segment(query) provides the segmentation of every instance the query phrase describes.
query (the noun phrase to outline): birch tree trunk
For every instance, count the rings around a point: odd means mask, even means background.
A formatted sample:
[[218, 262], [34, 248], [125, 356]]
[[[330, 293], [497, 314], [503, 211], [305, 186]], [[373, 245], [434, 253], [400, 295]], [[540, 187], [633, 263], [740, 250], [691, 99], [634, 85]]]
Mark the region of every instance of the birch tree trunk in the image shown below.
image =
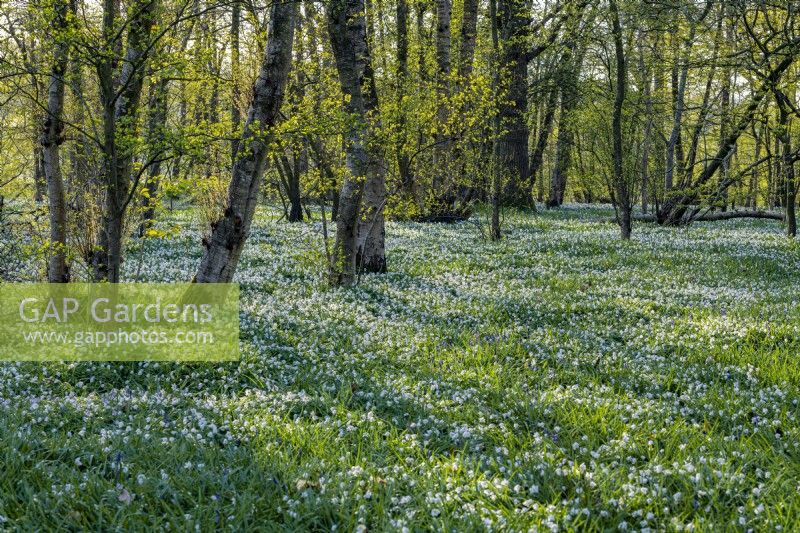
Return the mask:
[[[385, 222], [384, 211], [386, 200], [386, 191], [384, 165], [377, 143], [372, 142], [367, 144], [368, 163], [363, 195], [363, 206], [358, 228], [358, 251], [356, 259], [357, 267], [362, 271], [376, 273], [386, 272], [385, 245]], [[362, 60], [364, 101], [366, 115], [364, 119], [368, 128], [380, 129], [379, 103], [376, 85], [368, 45]]]
[[253, 88], [253, 99], [250, 105], [233, 167], [226, 208], [222, 217], [212, 224], [212, 232], [209, 240], [203, 244], [206, 248], [194, 281], [201, 283], [226, 283], [231, 281], [236, 270], [242, 250], [247, 239], [255, 210], [259, 188], [266, 161], [269, 141], [283, 101], [291, 62], [294, 28], [297, 11], [297, 2], [278, 2], [271, 5], [268, 33], [268, 41], [261, 69]]
[[[377, 125], [378, 101], [366, 37], [364, 2], [360, 0], [336, 0], [327, 7], [328, 27], [331, 43], [342, 90], [348, 97], [345, 108], [352, 118], [345, 134], [345, 156], [347, 171], [339, 197], [336, 235], [330, 268], [330, 282], [332, 286], [352, 285], [356, 280], [359, 264], [366, 270], [385, 271], [383, 210], [385, 201], [385, 187], [381, 160], [375, 155], [370, 129]], [[365, 199], [363, 213], [361, 207], [362, 195]]]

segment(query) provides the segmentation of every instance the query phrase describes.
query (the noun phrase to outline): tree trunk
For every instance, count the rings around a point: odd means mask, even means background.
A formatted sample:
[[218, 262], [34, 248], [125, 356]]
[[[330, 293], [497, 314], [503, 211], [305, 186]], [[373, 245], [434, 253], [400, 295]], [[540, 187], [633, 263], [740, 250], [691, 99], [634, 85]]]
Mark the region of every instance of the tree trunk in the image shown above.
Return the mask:
[[638, 45], [639, 49], [639, 69], [642, 76], [641, 80], [642, 86], [642, 97], [645, 103], [645, 123], [643, 135], [643, 141], [640, 171], [641, 173], [641, 204], [642, 212], [646, 214], [649, 208], [648, 201], [650, 154], [654, 117], [654, 113], [651, 88], [652, 80], [652, 74], [648, 67], [647, 69], [644, 52], [644, 43], [645, 37], [644, 33], [640, 31], [638, 37], [639, 41]]
[[[38, 131], [34, 130], [32, 142], [33, 146], [34, 184], [34, 202], [39, 203], [44, 201], [48, 187], [45, 169], [43, 147], [41, 143], [41, 135]], [[34, 95], [34, 104], [30, 114], [34, 118], [33, 123], [38, 126], [47, 117], [43, 117], [38, 102], [41, 102], [41, 84], [35, 75], [32, 80]], [[32, 59], [30, 68], [34, 68]]]
[[[150, 52], [150, 33], [155, 22], [158, 5], [157, 0], [145, 0], [132, 9], [133, 18], [127, 22], [129, 27], [127, 49], [117, 85], [112, 82], [113, 59], [105, 59], [99, 67], [103, 107], [104, 139], [102, 181], [106, 190], [106, 201], [103, 211], [97, 249], [92, 253], [91, 262], [94, 281], [118, 282], [120, 278], [124, 215], [131, 197], [130, 175], [134, 154], [128, 140], [136, 135], [136, 120], [144, 77], [144, 64]], [[105, 0], [103, 29], [105, 42], [112, 42], [117, 8], [113, 0]]]
[[574, 140], [573, 115], [578, 99], [578, 82], [582, 61], [582, 54], [575, 54], [575, 43], [568, 43], [567, 49], [562, 58], [562, 63], [567, 65], [562, 70], [559, 80], [561, 89], [561, 100], [555, 162], [551, 177], [550, 197], [547, 206], [551, 208], [561, 206], [564, 200], [568, 174], [571, 162]]
[[[767, 163], [767, 179], [765, 197], [765, 207], [769, 209], [774, 207], [774, 200], [773, 196], [775, 177], [773, 164]], [[766, 125], [762, 128], [764, 140], [763, 145], [769, 162], [773, 160], [773, 155], [771, 149], [771, 129]]]
[[241, 121], [239, 81], [240, 79], [240, 39], [241, 5], [240, 0], [233, 0], [231, 8], [231, 14], [232, 20], [230, 33], [231, 43], [230, 62], [231, 60], [231, 98], [230, 115], [232, 132], [233, 132], [231, 143], [231, 164], [234, 166], [238, 147], [238, 133]]
[[[653, 68], [653, 85], [651, 102], [653, 103], [653, 128], [654, 132], [653, 139], [654, 167], [651, 182], [651, 199], [653, 203], [653, 209], [658, 212], [665, 188], [667, 142], [664, 136], [665, 126], [665, 115], [664, 108], [666, 83], [663, 68]], [[653, 55], [660, 58], [660, 50], [663, 41], [659, 38], [655, 38], [651, 46]]]
[[[366, 145], [368, 161], [363, 193], [363, 200], [358, 229], [358, 249], [356, 260], [358, 272], [384, 273], [387, 269], [385, 254], [385, 219], [384, 214], [386, 199], [384, 164], [377, 147], [372, 142]], [[362, 86], [364, 107], [366, 114], [363, 118], [368, 129], [368, 134], [372, 136], [372, 129], [380, 130], [379, 102], [368, 46], [363, 57], [358, 61], [362, 63], [364, 85]]]
[[69, 46], [68, 39], [69, 19], [73, 14], [75, 6], [67, 0], [59, 0], [55, 5], [53, 27], [56, 34], [53, 45], [53, 60], [48, 89], [47, 111], [41, 141], [43, 157], [43, 168], [46, 179], [49, 208], [50, 234], [50, 245], [48, 267], [48, 281], [52, 283], [69, 283], [70, 276], [66, 253], [67, 239], [67, 221], [65, 196], [60, 159], [60, 147], [64, 140], [64, 129], [63, 114], [65, 90], [64, 77], [67, 71], [69, 59]]
[[[720, 42], [722, 41], [722, 34], [724, 17], [722, 11], [718, 21], [711, 57], [709, 58], [710, 66], [701, 104], [698, 111], [698, 117], [690, 139], [689, 149], [684, 170], [685, 174], [681, 176], [681, 185], [691, 182], [694, 173], [694, 169], [697, 159], [700, 140], [707, 128], [707, 119], [711, 111], [712, 93], [717, 66], [717, 60], [719, 53]], [[723, 115], [720, 119], [724, 119], [725, 93], [725, 87], [723, 81], [722, 97]], [[720, 142], [724, 142], [724, 134], [720, 140]]]
[[[731, 210], [724, 212], [719, 212], [709, 213], [687, 217], [686, 222], [702, 222], [721, 221], [746, 218], [772, 220], [783, 221], [784, 217], [782, 214], [768, 211], [747, 209], [749, 210]], [[633, 215], [632, 218], [637, 221], [644, 222], [658, 222], [656, 215], [652, 214], [644, 214], [640, 215]], [[616, 219], [608, 219], [607, 222], [616, 222]]]
[[[531, 190], [531, 194], [533, 194], [533, 188], [537, 183], [537, 179], [541, 189], [540, 197], [543, 193], [543, 182], [540, 178], [545, 152], [549, 138], [552, 132], [556, 107], [556, 103], [559, 93], [558, 88], [552, 88], [544, 104], [545, 108], [542, 122], [531, 157], [529, 175]], [[543, 199], [539, 198], [540, 202]]]
[[[500, 218], [502, 187], [502, 171], [500, 167], [500, 155], [498, 151], [498, 135], [501, 125], [500, 116], [498, 113], [492, 120], [493, 132], [492, 152], [490, 198], [491, 212], [490, 239], [498, 242], [502, 237], [500, 223]], [[500, 53], [499, 44], [499, 23], [497, 7], [497, 0], [489, 0], [491, 27], [492, 51], [492, 90], [496, 94], [501, 76], [499, 58]]]
[[796, 190], [794, 164], [795, 164], [791, 141], [789, 114], [789, 108], [791, 101], [782, 91], [776, 89], [774, 92], [778, 106], [779, 115], [779, 119], [777, 135], [780, 139], [782, 151], [782, 168], [784, 176], [786, 224], [787, 236], [794, 238], [797, 233], [796, 210]]
[[530, 22], [528, 4], [522, 0], [499, 0], [497, 7], [498, 13], [497, 19], [500, 47], [500, 85], [507, 84], [507, 90], [500, 106], [501, 133], [497, 145], [497, 155], [500, 162], [501, 174], [507, 181], [505, 188], [505, 200], [515, 205], [525, 205], [531, 201], [519, 186], [520, 183], [528, 183], [529, 177], [528, 139], [529, 135], [526, 119], [527, 108], [528, 76], [527, 70], [528, 62], [526, 44]]
[[[676, 167], [683, 166], [680, 164], [682, 149], [682, 137], [681, 133], [683, 118], [686, 84], [688, 73], [688, 56], [684, 60], [678, 51], [678, 57], [672, 71], [672, 76], [673, 124], [666, 148], [665, 190], [670, 191], [675, 183], [675, 174], [680, 175], [680, 170], [676, 171]], [[689, 45], [687, 40], [687, 56]]]
[[755, 210], [739, 211], [734, 210], [734, 211], [711, 213], [691, 219], [694, 221], [716, 221], [729, 220], [743, 218], [765, 219], [774, 220], [783, 220], [781, 214]]
[[[385, 191], [380, 161], [372, 152], [374, 148], [370, 147], [372, 121], [377, 119], [377, 97], [367, 42], [363, 0], [337, 0], [329, 5], [327, 10], [329, 34], [343, 93], [349, 97], [346, 103], [346, 110], [352, 117], [345, 135], [346, 165], [348, 172], [345, 177], [339, 197], [336, 235], [330, 268], [330, 282], [333, 286], [352, 285], [356, 280], [358, 263], [369, 269], [385, 269], [385, 261], [383, 257], [383, 205], [385, 198], [381, 198], [381, 190]], [[370, 194], [362, 214], [360, 203], [366, 187]]]
[[300, 178], [307, 168], [307, 162], [303, 153], [297, 157], [293, 157], [291, 162], [286, 153], [282, 153], [276, 160], [276, 166], [284, 185], [289, 202], [289, 210], [285, 213], [289, 223], [299, 222], [303, 221], [302, 200]]
[[243, 133], [239, 143], [239, 152], [233, 167], [226, 208], [222, 217], [213, 223], [210, 239], [205, 243], [206, 250], [194, 280], [200, 283], [226, 283], [231, 281], [236, 270], [242, 250], [247, 239], [257, 203], [259, 188], [265, 165], [269, 142], [282, 105], [291, 62], [294, 27], [297, 14], [297, 4], [293, 2], [278, 2], [271, 5], [266, 50], [258, 77], [253, 87], [253, 100], [249, 107]]
[[370, 154], [370, 163], [368, 169], [368, 175], [364, 186], [363, 199], [364, 204], [358, 229], [359, 251], [357, 262], [359, 269], [367, 272], [380, 273], [386, 272], [385, 245], [385, 229], [384, 210], [386, 199], [386, 193], [385, 180], [382, 167], [374, 154]]
[[458, 63], [458, 83], [463, 86], [472, 75], [477, 33], [478, 0], [464, 0], [461, 28], [460, 31], [460, 43]]
[[556, 149], [555, 162], [551, 176], [550, 189], [550, 196], [546, 207], [553, 208], [558, 207], [562, 205], [566, 186], [567, 176], [571, 162], [573, 139], [573, 134], [571, 126], [569, 125], [571, 109], [571, 98], [562, 87], [558, 134], [556, 144]]
[[[724, 142], [728, 132], [732, 104], [731, 100], [732, 68], [729, 66], [724, 69], [721, 92], [720, 117], [720, 143]], [[733, 42], [734, 38], [733, 32], [734, 28], [734, 23], [729, 21], [725, 26], [725, 40], [728, 42]], [[721, 169], [720, 181], [723, 183], [727, 181], [729, 172], [729, 166], [728, 161], [725, 161]], [[723, 212], [727, 209], [727, 189], [723, 189], [721, 196]], [[725, 9], [723, 5], [721, 15], [722, 19], [721, 24], [725, 24]], [[717, 53], [715, 45], [715, 58]]]
[[626, 63], [622, 32], [616, 0], [609, 0], [612, 18], [612, 30], [614, 41], [616, 65], [616, 74], [614, 86], [615, 97], [612, 118], [613, 158], [613, 177], [618, 216], [622, 239], [627, 240], [631, 238], [631, 212], [632, 204], [628, 184], [623, 171], [623, 150], [622, 117], [627, 81]]
[[[748, 183], [748, 189], [745, 207], [756, 210], [758, 206], [757, 196], [758, 194], [758, 183], [759, 175], [758, 166], [754, 166], [751, 171]], [[762, 137], [754, 125], [752, 129], [754, 141], [754, 161], [760, 160], [761, 154], [761, 149]]]
[[167, 94], [168, 78], [162, 78], [150, 85], [148, 100], [147, 138], [149, 149], [147, 176], [144, 185], [144, 193], [142, 197], [142, 219], [137, 232], [141, 238], [154, 222], [157, 199], [160, 184], [167, 115]]
[[413, 194], [414, 184], [411, 169], [411, 158], [406, 151], [407, 137], [405, 123], [406, 114], [403, 105], [408, 74], [408, 19], [409, 13], [407, 0], [397, 0], [396, 11], [397, 35], [397, 50], [396, 95], [398, 106], [398, 139], [396, 149], [399, 174], [402, 189], [407, 194]]
[[707, 2], [705, 10], [698, 20], [691, 21], [689, 33], [682, 50], [676, 38], [675, 43], [675, 62], [672, 72], [673, 126], [667, 145], [665, 188], [668, 192], [674, 185], [674, 175], [683, 176], [684, 164], [682, 133], [683, 117], [685, 109], [685, 98], [691, 51], [696, 36], [697, 26], [707, 15], [714, 2]]
[[[43, 202], [47, 192], [47, 181], [44, 166], [44, 155], [40, 140], [37, 137], [34, 141], [33, 153], [34, 173], [34, 184], [35, 188], [34, 195], [34, 200], [38, 203]], [[41, 115], [37, 112], [34, 116], [38, 117]], [[40, 120], [34, 121], [38, 124]]]
[[449, 210], [448, 204], [449, 188], [453, 185], [450, 181], [449, 140], [448, 122], [449, 118], [450, 75], [451, 64], [450, 60], [451, 38], [451, 0], [435, 0], [436, 12], [436, 49], [437, 71], [436, 87], [437, 91], [437, 126], [433, 156], [433, 211], [445, 213]]

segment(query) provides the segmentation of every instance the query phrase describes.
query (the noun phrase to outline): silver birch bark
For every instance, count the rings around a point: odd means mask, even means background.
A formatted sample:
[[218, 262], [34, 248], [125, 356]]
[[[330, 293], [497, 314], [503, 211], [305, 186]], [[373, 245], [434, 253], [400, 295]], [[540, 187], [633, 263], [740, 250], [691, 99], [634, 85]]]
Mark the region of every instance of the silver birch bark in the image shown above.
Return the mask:
[[[328, 30], [343, 93], [348, 97], [344, 110], [352, 117], [345, 133], [345, 156], [347, 171], [339, 197], [336, 235], [330, 268], [330, 283], [335, 286], [352, 284], [356, 281], [359, 264], [368, 270], [385, 271], [383, 212], [385, 188], [381, 162], [370, 145], [371, 128], [376, 125], [378, 104], [366, 35], [364, 0], [337, 0], [327, 6]], [[365, 200], [363, 212], [361, 206], [362, 196]]]
[[250, 105], [233, 167], [226, 208], [222, 217], [212, 224], [212, 232], [209, 240], [204, 242], [206, 249], [195, 277], [197, 283], [225, 283], [231, 281], [236, 270], [242, 250], [247, 239], [255, 210], [259, 187], [266, 163], [269, 141], [283, 101], [291, 60], [295, 20], [297, 16], [297, 2], [278, 2], [272, 4], [268, 32], [268, 41], [261, 69], [253, 88], [253, 100]]

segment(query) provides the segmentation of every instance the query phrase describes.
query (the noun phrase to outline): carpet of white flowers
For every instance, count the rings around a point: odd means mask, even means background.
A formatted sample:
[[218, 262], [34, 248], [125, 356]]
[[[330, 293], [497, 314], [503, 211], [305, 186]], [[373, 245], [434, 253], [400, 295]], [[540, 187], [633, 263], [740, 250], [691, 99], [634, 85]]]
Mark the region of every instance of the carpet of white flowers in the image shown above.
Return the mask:
[[[390, 223], [386, 229], [390, 274], [363, 277], [356, 289], [330, 290], [324, 284], [320, 223], [289, 224], [267, 211], [259, 214], [236, 278], [241, 284], [241, 362], [220, 364], [134, 363], [0, 363], [0, 529], [245, 530], [553, 530], [796, 530], [800, 511], [800, 246], [786, 239], [774, 220], [699, 224], [680, 230], [637, 224], [631, 243], [620, 242], [616, 226], [602, 221], [610, 212], [575, 207], [557, 212], [506, 215], [504, 241], [488, 243], [475, 223], [445, 225]], [[188, 281], [200, 257], [200, 233], [191, 214], [184, 211], [163, 222], [173, 235], [129, 244], [127, 281]]]

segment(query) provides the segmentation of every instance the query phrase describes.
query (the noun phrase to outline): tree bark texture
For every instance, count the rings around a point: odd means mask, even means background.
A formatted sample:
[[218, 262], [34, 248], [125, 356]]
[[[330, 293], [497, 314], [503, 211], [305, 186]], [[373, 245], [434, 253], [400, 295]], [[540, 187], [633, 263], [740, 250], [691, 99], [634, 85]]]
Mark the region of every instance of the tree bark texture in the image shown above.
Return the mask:
[[[330, 282], [334, 287], [351, 285], [356, 281], [359, 265], [366, 270], [385, 271], [383, 205], [385, 201], [385, 187], [381, 161], [371, 143], [371, 127], [377, 119], [378, 103], [366, 35], [364, 0], [337, 0], [327, 6], [329, 35], [343, 93], [349, 97], [345, 106], [352, 119], [345, 134], [345, 159], [347, 171], [339, 197], [336, 235], [330, 268]], [[364, 200], [363, 211], [361, 204], [363, 196]]]
[[291, 62], [294, 28], [297, 15], [297, 2], [278, 2], [271, 5], [268, 33], [268, 40], [259, 75], [253, 87], [253, 100], [249, 107], [242, 135], [233, 168], [227, 203], [222, 217], [212, 224], [212, 233], [206, 244], [206, 250], [195, 277], [197, 283], [224, 283], [232, 281], [243, 248], [248, 237], [257, 202], [259, 187], [266, 163], [269, 141], [274, 129], [284, 97]]
[[[91, 255], [91, 265], [95, 281], [119, 282], [120, 277], [124, 216], [131, 194], [130, 174], [134, 155], [129, 140], [136, 134], [136, 121], [144, 78], [145, 65], [150, 51], [150, 35], [157, 16], [158, 0], [145, 0], [132, 9], [132, 19], [127, 22], [129, 27], [126, 50], [117, 84], [112, 82], [113, 65], [111, 60], [104, 61], [99, 70], [103, 111], [104, 139], [102, 181], [105, 187], [106, 196], [98, 238], [98, 247]], [[104, 30], [108, 42], [115, 41], [110, 35], [114, 32], [116, 6], [112, 7], [113, 0], [107, 0], [104, 10]]]
[[616, 0], [610, 0], [609, 4], [611, 9], [612, 23], [612, 32], [614, 41], [616, 66], [614, 89], [615, 95], [612, 118], [613, 164], [613, 179], [616, 198], [617, 216], [622, 239], [627, 240], [631, 237], [631, 214], [632, 206], [630, 190], [623, 168], [623, 150], [622, 117], [627, 85], [627, 78], [626, 63], [620, 19]]
[[65, 141], [63, 116], [64, 108], [65, 86], [64, 77], [67, 71], [69, 60], [69, 48], [67, 32], [69, 28], [69, 18], [73, 16], [75, 5], [66, 0], [55, 0], [53, 28], [56, 34], [53, 46], [53, 62], [48, 87], [47, 107], [41, 141], [43, 160], [43, 168], [47, 186], [47, 196], [49, 205], [50, 243], [48, 266], [48, 282], [53, 283], [65, 283], [70, 281], [69, 266], [67, 262], [67, 223], [66, 204], [60, 157], [60, 146]]
[[506, 85], [506, 95], [500, 107], [501, 130], [496, 149], [500, 165], [501, 174], [506, 181], [504, 191], [505, 203], [516, 205], [526, 205], [529, 201], [528, 196], [519, 185], [529, 182], [528, 126], [526, 122], [528, 83], [528, 51], [525, 45], [530, 23], [528, 4], [522, 0], [499, 0], [497, 7], [497, 19], [499, 39], [502, 44], [500, 51], [500, 59], [501, 85]]

